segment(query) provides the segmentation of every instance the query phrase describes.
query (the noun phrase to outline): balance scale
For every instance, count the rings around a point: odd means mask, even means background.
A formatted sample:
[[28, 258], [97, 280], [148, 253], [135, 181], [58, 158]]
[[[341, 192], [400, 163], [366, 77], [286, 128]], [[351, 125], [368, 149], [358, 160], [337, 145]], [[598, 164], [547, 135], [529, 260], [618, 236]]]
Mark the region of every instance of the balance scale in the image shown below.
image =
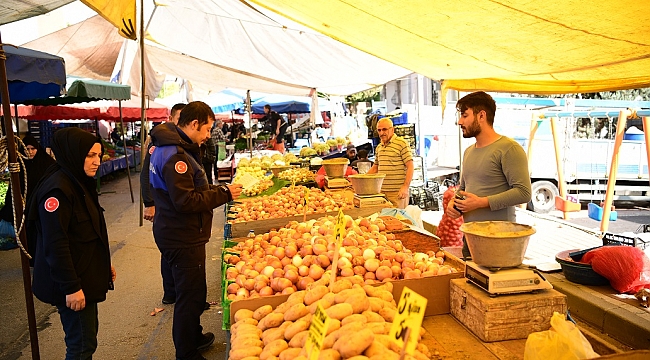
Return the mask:
[[354, 194], [353, 201], [354, 206], [359, 208], [385, 205], [390, 203], [385, 197], [385, 195], [380, 193], [381, 194], [367, 195], [362, 195]]
[[551, 289], [554, 287], [542, 276], [541, 272], [523, 265], [516, 268], [501, 269], [493, 271], [486, 267], [480, 266], [473, 262], [467, 261], [466, 263], [465, 276], [469, 281], [486, 291], [492, 296], [504, 294], [509, 294], [533, 292], [538, 290]]
[[350, 186], [351, 184], [349, 181], [344, 178], [330, 178], [326, 176], [325, 179], [325, 185], [326, 187], [331, 189], [336, 188], [344, 188]]

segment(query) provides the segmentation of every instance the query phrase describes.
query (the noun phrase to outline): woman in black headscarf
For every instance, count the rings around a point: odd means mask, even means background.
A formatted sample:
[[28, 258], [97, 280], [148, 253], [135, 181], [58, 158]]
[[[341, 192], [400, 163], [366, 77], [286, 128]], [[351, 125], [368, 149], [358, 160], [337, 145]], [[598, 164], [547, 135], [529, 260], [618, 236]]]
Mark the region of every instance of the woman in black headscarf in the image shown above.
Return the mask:
[[[23, 160], [25, 165], [25, 169], [27, 174], [27, 196], [26, 203], [28, 203], [33, 191], [48, 167], [55, 163], [55, 160], [47, 154], [45, 150], [31, 134], [27, 134], [23, 140], [25, 148], [21, 150], [27, 158]], [[0, 219], [9, 222], [13, 228], [14, 222], [12, 190], [10, 185], [5, 196], [5, 204], [0, 211]], [[20, 176], [21, 195], [25, 196], [25, 185], [24, 180], [25, 172], [21, 167]]]
[[29, 226], [34, 226], [36, 233], [36, 249], [34, 262], [33, 293], [39, 300], [57, 306], [65, 333], [66, 359], [90, 359], [97, 348], [97, 336], [98, 326], [97, 303], [104, 301], [108, 290], [112, 289], [115, 273], [111, 265], [107, 230], [102, 208], [99, 204], [94, 177], [99, 166], [102, 153], [100, 139], [78, 128], [64, 128], [54, 134], [52, 147], [57, 163], [48, 168], [30, 201], [28, 216]]

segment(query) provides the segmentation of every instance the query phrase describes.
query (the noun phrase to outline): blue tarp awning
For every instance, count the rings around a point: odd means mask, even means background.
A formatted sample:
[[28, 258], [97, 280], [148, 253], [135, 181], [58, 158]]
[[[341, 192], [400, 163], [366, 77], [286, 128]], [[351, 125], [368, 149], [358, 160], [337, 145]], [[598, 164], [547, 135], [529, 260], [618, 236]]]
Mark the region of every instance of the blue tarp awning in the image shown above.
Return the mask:
[[43, 99], [54, 96], [60, 96], [65, 88], [66, 81], [65, 66], [64, 58], [42, 52], [5, 44], [3, 48], [7, 57], [6, 62], [7, 75], [9, 90], [10, 103], [21, 103], [26, 100]]

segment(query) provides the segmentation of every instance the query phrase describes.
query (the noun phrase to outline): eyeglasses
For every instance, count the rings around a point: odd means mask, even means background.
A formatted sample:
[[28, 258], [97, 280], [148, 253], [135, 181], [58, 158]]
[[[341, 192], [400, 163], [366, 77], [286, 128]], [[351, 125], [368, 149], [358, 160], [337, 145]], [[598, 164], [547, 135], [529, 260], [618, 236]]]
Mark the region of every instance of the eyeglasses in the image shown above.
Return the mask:
[[378, 128], [377, 131], [380, 132], [389, 131], [387, 130], [392, 129], [392, 127], [388, 127], [390, 128]]

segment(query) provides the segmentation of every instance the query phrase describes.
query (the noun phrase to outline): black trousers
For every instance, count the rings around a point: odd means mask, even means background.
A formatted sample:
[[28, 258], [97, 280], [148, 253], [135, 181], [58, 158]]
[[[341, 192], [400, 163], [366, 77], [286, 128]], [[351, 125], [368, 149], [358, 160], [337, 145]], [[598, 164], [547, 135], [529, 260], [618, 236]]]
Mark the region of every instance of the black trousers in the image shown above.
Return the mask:
[[208, 180], [209, 184], [214, 184], [213, 179], [213, 163], [203, 162], [202, 164]]
[[175, 299], [176, 295], [174, 281], [171, 266], [161, 253], [161, 271], [163, 287], [163, 297], [166, 299]]
[[97, 348], [97, 336], [99, 324], [98, 319], [97, 303], [86, 303], [85, 309], [79, 311], [75, 311], [63, 305], [57, 307], [65, 334], [66, 352], [65, 360], [86, 360], [91, 359]]
[[200, 323], [200, 317], [204, 309], [207, 292], [205, 265], [206, 252], [204, 244], [196, 247], [173, 249], [160, 249], [164, 258], [170, 265], [174, 282], [176, 297], [174, 309], [172, 333], [177, 359], [201, 359], [197, 350], [202, 334], [202, 327]]

